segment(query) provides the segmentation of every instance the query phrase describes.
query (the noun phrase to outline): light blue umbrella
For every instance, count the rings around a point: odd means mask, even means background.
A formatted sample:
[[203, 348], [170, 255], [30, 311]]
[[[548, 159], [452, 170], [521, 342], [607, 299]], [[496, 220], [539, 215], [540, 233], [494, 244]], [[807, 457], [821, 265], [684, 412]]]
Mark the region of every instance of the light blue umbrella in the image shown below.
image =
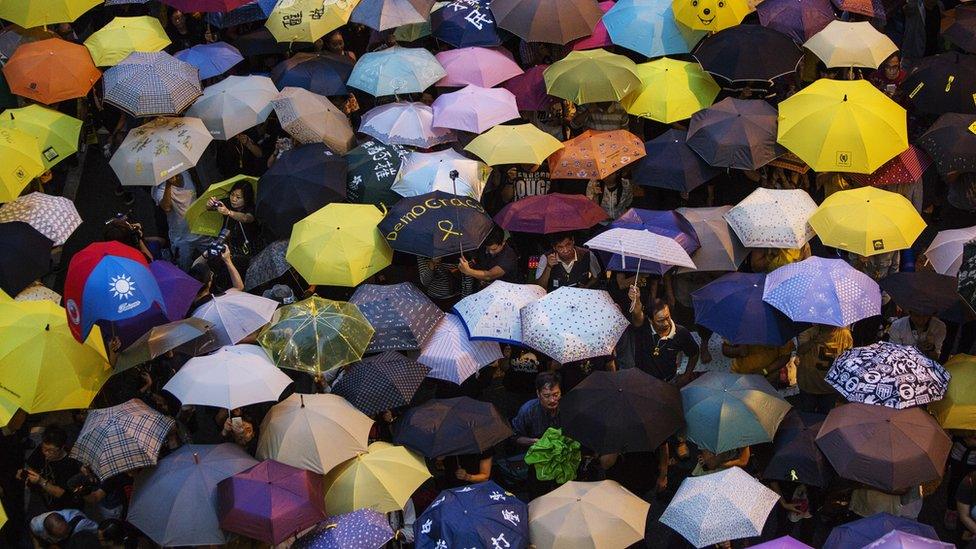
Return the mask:
[[767, 275], [763, 293], [763, 300], [782, 312], [794, 322], [805, 322], [837, 326], [847, 326], [859, 320], [881, 314], [881, 293], [878, 284], [868, 276], [858, 271], [842, 260], [811, 257], [802, 261], [780, 267]]
[[443, 67], [430, 52], [422, 48], [407, 48], [396, 46], [387, 49], [363, 55], [356, 64], [346, 85], [365, 91], [376, 97], [399, 94], [420, 93], [427, 89], [447, 74]]
[[656, 57], [690, 52], [692, 48], [706, 33], [689, 29], [676, 22], [672, 10], [672, 0], [620, 0], [604, 15], [602, 20], [613, 43], [649, 57]]
[[781, 421], [791, 407], [776, 391], [764, 377], [757, 375], [746, 375], [712, 371], [707, 373], [681, 389], [682, 402], [687, 426], [687, 437], [700, 447], [717, 454], [722, 452], [747, 446], [771, 441]]
[[244, 59], [239, 50], [235, 47], [222, 41], [213, 43], [196, 45], [188, 49], [182, 50], [174, 54], [176, 58], [199, 68], [199, 78], [203, 80], [221, 75], [239, 63]]

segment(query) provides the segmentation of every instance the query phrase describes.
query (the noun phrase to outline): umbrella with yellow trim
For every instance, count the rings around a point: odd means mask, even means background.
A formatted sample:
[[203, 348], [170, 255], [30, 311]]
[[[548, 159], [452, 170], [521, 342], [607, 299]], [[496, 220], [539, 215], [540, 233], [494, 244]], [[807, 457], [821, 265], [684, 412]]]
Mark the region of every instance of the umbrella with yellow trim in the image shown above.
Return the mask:
[[255, 195], [257, 191], [258, 178], [245, 175], [238, 175], [223, 181], [213, 184], [189, 206], [185, 214], [191, 232], [198, 234], [210, 236], [217, 236], [224, 225], [225, 217], [214, 209], [207, 208], [211, 199], [222, 200], [228, 198], [233, 187], [241, 182], [249, 183]]
[[384, 513], [402, 510], [413, 492], [431, 476], [423, 458], [402, 446], [397, 446], [384, 442], [375, 442], [369, 445], [367, 451], [337, 466], [325, 476], [325, 504], [330, 513], [338, 514], [350, 512], [362, 508], [368, 508]]
[[713, 78], [696, 63], [681, 61], [664, 57], [637, 66], [641, 82], [640, 87], [621, 101], [628, 113], [668, 124], [690, 118], [694, 113], [711, 105], [721, 89]]
[[910, 201], [900, 194], [869, 186], [836, 192], [827, 198], [807, 221], [825, 245], [851, 252], [863, 256], [868, 256], [910, 248], [924, 229], [926, 224]]

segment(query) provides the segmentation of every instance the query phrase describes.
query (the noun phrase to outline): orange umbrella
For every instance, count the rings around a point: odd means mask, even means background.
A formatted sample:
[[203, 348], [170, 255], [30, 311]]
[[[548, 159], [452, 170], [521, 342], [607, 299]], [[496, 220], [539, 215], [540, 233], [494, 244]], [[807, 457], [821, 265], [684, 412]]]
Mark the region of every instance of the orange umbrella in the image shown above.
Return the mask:
[[603, 179], [627, 165], [638, 160], [646, 155], [644, 145], [640, 138], [625, 130], [600, 131], [588, 130], [582, 134], [564, 142], [564, 148], [557, 151], [549, 157], [550, 176], [554, 179]]
[[23, 44], [17, 48], [14, 54], [2, 70], [10, 88], [13, 93], [48, 105], [69, 99], [84, 97], [101, 76], [100, 71], [96, 68], [86, 47], [57, 38], [51, 38], [44, 40]]

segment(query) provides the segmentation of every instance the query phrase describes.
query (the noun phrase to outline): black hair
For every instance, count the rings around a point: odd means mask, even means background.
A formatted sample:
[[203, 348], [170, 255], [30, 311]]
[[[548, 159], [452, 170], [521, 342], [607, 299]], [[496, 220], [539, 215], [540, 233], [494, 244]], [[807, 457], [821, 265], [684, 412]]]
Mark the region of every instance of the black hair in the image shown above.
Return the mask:
[[572, 232], [558, 232], [552, 234], [548, 236], [548, 241], [551, 246], [554, 246], [559, 243], [567, 239], [569, 239], [575, 242], [575, 238]]
[[500, 245], [504, 243], [505, 239], [505, 234], [503, 229], [499, 226], [495, 225], [490, 232], [484, 243], [485, 246]]
[[537, 392], [548, 387], [557, 387], [561, 385], [561, 378], [558, 372], [539, 372], [535, 379], [535, 387]]
[[124, 544], [127, 538], [125, 523], [121, 520], [112, 518], [101, 521], [98, 525], [98, 529], [101, 533], [105, 541], [108, 541], [114, 544]]
[[650, 304], [650, 312], [652, 317], [662, 310], [667, 308], [670, 309], [669, 304], [664, 300], [660, 298], [655, 298]]
[[[239, 181], [233, 185], [228, 195], [235, 190], [241, 190], [243, 195], [244, 205], [244, 209], [253, 209], [255, 205], [255, 199], [254, 190], [251, 184], [247, 181]], [[228, 197], [228, 205], [229, 203], [229, 195]]]
[[213, 273], [209, 265], [204, 261], [200, 261], [193, 264], [188, 272], [190, 276], [205, 286], [212, 281]]
[[126, 221], [114, 218], [106, 222], [103, 232], [103, 241], [116, 241], [134, 247], [138, 247], [139, 242], [137, 233], [129, 225]]
[[67, 433], [61, 428], [53, 425], [46, 428], [42, 437], [42, 443], [50, 444], [60, 448], [64, 448], [67, 442]]

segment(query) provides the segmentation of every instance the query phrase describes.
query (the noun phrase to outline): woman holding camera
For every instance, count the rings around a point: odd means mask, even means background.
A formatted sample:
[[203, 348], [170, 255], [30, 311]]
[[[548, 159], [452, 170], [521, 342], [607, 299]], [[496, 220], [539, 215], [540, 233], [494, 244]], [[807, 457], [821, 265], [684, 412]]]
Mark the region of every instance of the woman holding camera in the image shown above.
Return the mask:
[[246, 271], [251, 256], [256, 250], [259, 233], [254, 214], [254, 191], [252, 185], [246, 181], [240, 181], [233, 186], [227, 198], [223, 200], [210, 199], [209, 207], [224, 217], [223, 227], [229, 231], [225, 241], [230, 250], [233, 261], [241, 272]]

